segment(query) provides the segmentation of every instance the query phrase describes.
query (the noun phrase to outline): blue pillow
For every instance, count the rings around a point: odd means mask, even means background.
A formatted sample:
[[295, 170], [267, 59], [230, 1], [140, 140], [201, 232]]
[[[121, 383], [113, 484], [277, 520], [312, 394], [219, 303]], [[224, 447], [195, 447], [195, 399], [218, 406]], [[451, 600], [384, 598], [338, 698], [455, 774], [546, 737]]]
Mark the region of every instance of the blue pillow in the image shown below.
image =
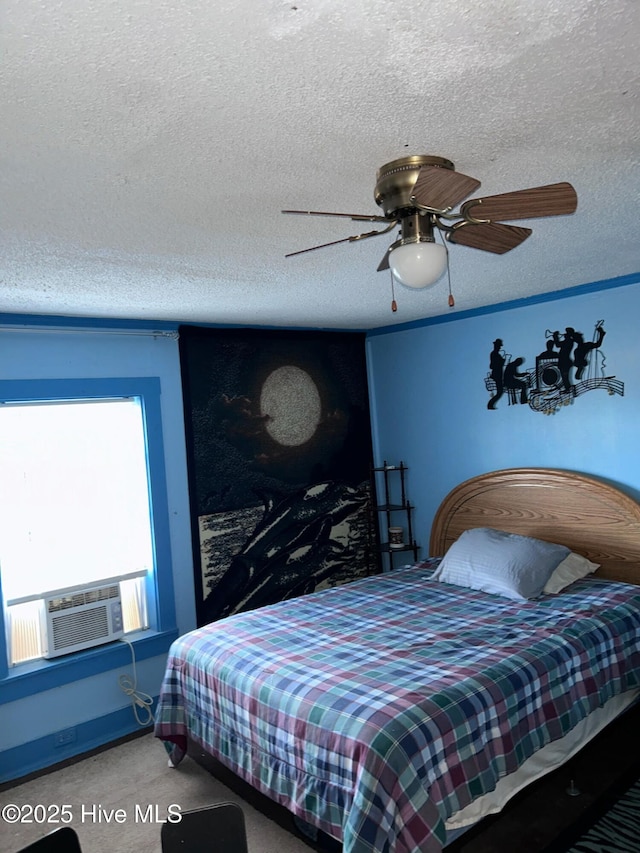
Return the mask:
[[542, 541], [531, 537], [508, 533], [490, 528], [476, 528], [465, 531], [451, 546], [433, 575], [433, 580], [471, 588], [519, 600], [533, 599], [539, 596], [556, 568], [570, 553], [570, 549], [564, 546]]

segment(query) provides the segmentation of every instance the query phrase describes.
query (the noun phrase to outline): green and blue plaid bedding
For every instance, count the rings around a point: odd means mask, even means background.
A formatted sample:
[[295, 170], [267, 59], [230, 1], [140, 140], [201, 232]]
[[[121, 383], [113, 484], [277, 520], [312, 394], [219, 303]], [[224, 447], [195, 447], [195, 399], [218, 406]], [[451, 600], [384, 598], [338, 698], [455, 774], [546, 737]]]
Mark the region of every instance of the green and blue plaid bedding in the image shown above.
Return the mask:
[[431, 561], [224, 619], [183, 636], [171, 648], [156, 717], [155, 736], [175, 744], [174, 758], [182, 758], [188, 735], [249, 783], [305, 820], [342, 841], [344, 853], [427, 853], [440, 850], [445, 840], [444, 820], [516, 769], [541, 746], [566, 734], [576, 723], [613, 696], [640, 685], [640, 588], [590, 578], [576, 582], [560, 594], [524, 603], [429, 580], [436, 561]]

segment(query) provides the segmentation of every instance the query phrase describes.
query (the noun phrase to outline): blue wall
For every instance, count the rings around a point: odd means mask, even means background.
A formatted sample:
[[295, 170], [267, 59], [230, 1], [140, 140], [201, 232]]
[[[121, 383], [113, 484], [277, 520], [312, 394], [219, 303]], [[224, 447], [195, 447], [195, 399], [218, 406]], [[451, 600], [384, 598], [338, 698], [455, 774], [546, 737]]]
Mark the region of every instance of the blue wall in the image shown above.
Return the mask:
[[[478, 474], [496, 469], [526, 466], [562, 468], [592, 474], [612, 481], [637, 498], [640, 494], [640, 451], [639, 447], [640, 393], [640, 275], [630, 284], [628, 279], [603, 284], [604, 289], [589, 288], [572, 296], [457, 319], [453, 313], [438, 321], [370, 333], [367, 346], [376, 463], [404, 461], [408, 466], [408, 497], [416, 507], [414, 535], [421, 546], [421, 556], [427, 555], [431, 520], [441, 500], [455, 484]], [[604, 319], [607, 333], [603, 345], [609, 371], [624, 382], [624, 396], [610, 396], [603, 390], [591, 390], [553, 415], [546, 416], [525, 405], [508, 405], [505, 394], [493, 412], [486, 409], [489, 396], [484, 385], [493, 340], [502, 338], [506, 352], [527, 357], [523, 368], [535, 367], [535, 356], [545, 348], [545, 332], [573, 327], [590, 340], [596, 321]]]
[[[599, 475], [619, 485], [636, 497], [640, 496], [640, 461], [637, 426], [640, 420], [640, 278], [586, 288], [567, 296], [464, 316], [452, 313], [433, 321], [371, 332], [366, 340], [376, 463], [404, 461], [408, 466], [408, 496], [416, 507], [414, 532], [425, 556], [427, 552], [431, 519], [442, 498], [456, 483], [482, 472], [513, 466], [559, 467]], [[177, 627], [181, 634], [195, 626], [191, 535], [178, 341], [173, 335], [151, 335], [145, 324], [65, 320], [69, 331], [49, 330], [47, 318], [0, 318], [0, 322], [22, 323], [28, 328], [0, 329], [0, 371], [3, 379], [84, 378], [155, 376], [160, 379], [162, 416]], [[118, 686], [117, 676], [131, 667], [125, 666], [7, 703], [0, 694], [0, 779], [4, 752], [15, 765], [17, 755], [24, 773], [108, 741], [137, 728], [129, 702]], [[492, 342], [500, 336], [508, 353], [526, 356], [525, 368], [534, 367], [536, 354], [545, 347], [545, 331], [573, 326], [590, 338], [595, 323], [603, 318], [607, 332], [603, 347], [611, 373], [624, 382], [624, 396], [610, 396], [600, 389], [585, 394], [553, 416], [540, 415], [527, 406], [508, 405], [505, 395], [494, 412], [486, 410], [488, 395], [484, 384]], [[158, 655], [138, 662], [138, 689], [152, 695], [158, 694], [166, 655]], [[75, 726], [77, 741], [65, 748], [53, 747], [53, 732]]]
[[[194, 586], [182, 395], [177, 336], [169, 334], [151, 335], [147, 329], [109, 329], [98, 325], [85, 331], [79, 328], [62, 331], [50, 329], [43, 323], [24, 328], [0, 328], [0, 370], [2, 379], [38, 379], [128, 377], [159, 377], [161, 390], [161, 411], [165, 469], [168, 499], [169, 533], [175, 596], [175, 624], [181, 634], [195, 626]], [[118, 686], [118, 674], [131, 672], [131, 658], [124, 646], [119, 668], [7, 702], [7, 685], [0, 685], [0, 730], [0, 779], [15, 777], [116, 738], [137, 728], [130, 700]], [[158, 694], [166, 657], [164, 653], [137, 662], [138, 689], [153, 696]], [[75, 726], [74, 742], [64, 747], [55, 747], [53, 733]]]

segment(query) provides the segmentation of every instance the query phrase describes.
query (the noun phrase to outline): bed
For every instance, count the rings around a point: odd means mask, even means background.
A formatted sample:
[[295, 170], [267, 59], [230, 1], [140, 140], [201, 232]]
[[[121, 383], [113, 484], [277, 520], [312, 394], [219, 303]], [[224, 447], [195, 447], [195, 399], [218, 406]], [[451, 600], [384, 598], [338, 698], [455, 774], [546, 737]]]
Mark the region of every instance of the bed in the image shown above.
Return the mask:
[[[574, 472], [528, 468], [490, 472], [460, 484], [443, 500], [432, 525], [429, 558], [414, 565], [224, 619], [185, 635], [172, 645], [156, 714], [155, 734], [171, 749], [172, 762], [178, 765], [190, 739], [243, 779], [309, 824], [342, 841], [343, 853], [438, 853], [460, 829], [497, 810], [522, 786], [564, 760], [637, 698], [640, 680], [640, 504], [610, 484]], [[465, 539], [485, 530], [533, 538], [545, 560], [556, 545], [601, 567], [555, 593], [522, 599], [437, 580]]]

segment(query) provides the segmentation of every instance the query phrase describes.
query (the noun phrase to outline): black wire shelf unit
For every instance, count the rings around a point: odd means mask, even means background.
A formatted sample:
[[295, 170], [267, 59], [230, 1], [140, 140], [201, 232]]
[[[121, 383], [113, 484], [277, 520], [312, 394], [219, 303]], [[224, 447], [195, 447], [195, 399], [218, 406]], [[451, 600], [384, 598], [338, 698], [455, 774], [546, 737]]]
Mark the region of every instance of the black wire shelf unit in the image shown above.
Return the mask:
[[[403, 555], [404, 564], [407, 564], [407, 552], [413, 555], [413, 562], [417, 561], [419, 547], [413, 536], [412, 517], [413, 508], [406, 496], [406, 473], [409, 469], [402, 461], [397, 465], [390, 464], [385, 460], [381, 466], [373, 466], [372, 471], [372, 482], [376, 498], [381, 498], [382, 502], [375, 505], [375, 510], [378, 514], [380, 533], [378, 549], [386, 566], [386, 570], [393, 570], [398, 564], [394, 561], [398, 554]], [[390, 529], [398, 526], [402, 527], [402, 540], [397, 542], [397, 534], [393, 535], [393, 543]], [[382, 489], [377, 488], [381, 483]]]

